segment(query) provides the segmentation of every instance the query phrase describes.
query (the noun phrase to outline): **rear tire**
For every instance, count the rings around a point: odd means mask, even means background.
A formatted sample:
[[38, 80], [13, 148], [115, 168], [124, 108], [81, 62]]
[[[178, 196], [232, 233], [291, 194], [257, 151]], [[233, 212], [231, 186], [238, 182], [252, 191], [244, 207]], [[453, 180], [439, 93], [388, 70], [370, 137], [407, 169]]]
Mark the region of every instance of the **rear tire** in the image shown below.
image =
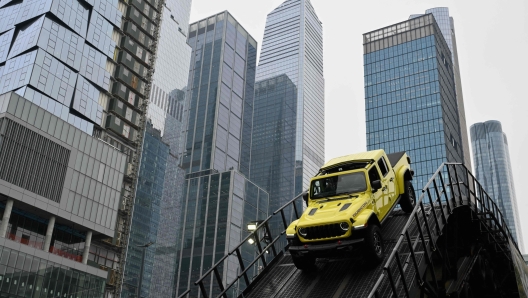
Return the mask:
[[365, 253], [368, 259], [371, 264], [376, 265], [383, 261], [385, 254], [384, 246], [382, 237], [381, 230], [378, 225], [373, 224], [368, 226], [365, 237]]
[[400, 200], [400, 205], [402, 210], [407, 213], [411, 213], [414, 209], [416, 203], [415, 192], [411, 181], [405, 181], [404, 183], [404, 187], [405, 191]]
[[300, 270], [306, 271], [310, 271], [314, 270], [315, 266], [315, 259], [314, 257], [304, 256], [298, 256], [292, 255], [292, 259], [295, 266]]

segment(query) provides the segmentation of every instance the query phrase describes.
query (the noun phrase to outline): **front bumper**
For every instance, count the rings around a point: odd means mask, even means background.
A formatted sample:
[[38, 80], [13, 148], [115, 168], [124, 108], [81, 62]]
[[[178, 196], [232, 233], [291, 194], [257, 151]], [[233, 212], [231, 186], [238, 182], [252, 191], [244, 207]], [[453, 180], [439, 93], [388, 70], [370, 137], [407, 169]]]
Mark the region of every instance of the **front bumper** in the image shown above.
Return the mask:
[[301, 256], [306, 256], [306, 255], [318, 257], [331, 256], [338, 252], [345, 251], [350, 251], [354, 249], [358, 244], [363, 242], [365, 238], [354, 239], [319, 243], [313, 242], [300, 245], [296, 246], [290, 246], [289, 250], [291, 254]]

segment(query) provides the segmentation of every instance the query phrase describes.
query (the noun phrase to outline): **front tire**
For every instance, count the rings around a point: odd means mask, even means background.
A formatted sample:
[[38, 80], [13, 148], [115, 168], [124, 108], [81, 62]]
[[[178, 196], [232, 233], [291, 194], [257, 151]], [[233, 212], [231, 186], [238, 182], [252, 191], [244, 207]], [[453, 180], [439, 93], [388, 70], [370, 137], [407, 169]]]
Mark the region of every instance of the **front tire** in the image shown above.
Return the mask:
[[404, 187], [405, 191], [400, 200], [400, 206], [403, 211], [407, 213], [411, 213], [414, 209], [416, 203], [415, 192], [411, 181], [405, 181], [404, 183]]
[[295, 266], [300, 270], [306, 271], [310, 271], [314, 269], [315, 267], [315, 259], [314, 257], [306, 256], [297, 256], [292, 254], [292, 259]]
[[365, 252], [370, 262], [374, 265], [378, 264], [383, 261], [385, 254], [384, 246], [382, 237], [381, 230], [378, 225], [370, 225], [367, 229], [365, 237]]

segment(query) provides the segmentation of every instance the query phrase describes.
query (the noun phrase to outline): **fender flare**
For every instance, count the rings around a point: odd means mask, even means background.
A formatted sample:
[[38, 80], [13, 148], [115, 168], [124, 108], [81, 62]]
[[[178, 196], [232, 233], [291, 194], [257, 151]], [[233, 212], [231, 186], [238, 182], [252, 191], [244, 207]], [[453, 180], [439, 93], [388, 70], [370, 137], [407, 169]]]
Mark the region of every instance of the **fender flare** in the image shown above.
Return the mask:
[[396, 179], [398, 179], [398, 188], [399, 194], [401, 194], [405, 193], [405, 181], [413, 180], [412, 179], [411, 169], [410, 165], [406, 165], [401, 167], [396, 176]]
[[375, 223], [381, 226], [378, 218], [375, 212], [371, 209], [365, 209], [361, 211], [358, 216], [354, 219], [355, 223], [358, 223], [358, 225], [363, 225], [372, 221], [373, 221], [377, 222]]

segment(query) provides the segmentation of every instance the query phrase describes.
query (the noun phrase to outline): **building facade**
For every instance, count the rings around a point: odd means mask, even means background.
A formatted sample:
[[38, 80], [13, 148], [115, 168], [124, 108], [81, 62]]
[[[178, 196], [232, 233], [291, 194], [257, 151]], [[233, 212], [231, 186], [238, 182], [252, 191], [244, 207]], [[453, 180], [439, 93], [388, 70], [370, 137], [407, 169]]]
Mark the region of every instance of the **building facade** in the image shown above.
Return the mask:
[[518, 210], [513, 177], [507, 135], [503, 132], [501, 123], [495, 120], [491, 120], [481, 123], [476, 123], [470, 126], [471, 143], [473, 151], [473, 158], [477, 180], [481, 183], [484, 189], [499, 207], [508, 225], [522, 252], [524, 252], [524, 246], [520, 221]]
[[427, 14], [410, 20], [364, 34], [365, 105], [366, 109], [367, 150], [383, 149], [390, 153], [406, 150], [412, 160], [415, 173], [413, 182], [417, 191], [421, 189], [436, 170], [444, 162], [463, 162], [463, 148], [461, 139], [459, 115], [457, 108], [452, 55], [443, 35], [432, 14]]
[[271, 198], [269, 211], [273, 212], [292, 199], [295, 195], [293, 186], [295, 185], [295, 168], [296, 162], [295, 153], [297, 102], [297, 88], [287, 75], [283, 74], [279, 76], [260, 81], [255, 84], [255, 96], [251, 155], [250, 180], [268, 191]]
[[[185, 118], [186, 90], [191, 52], [187, 39], [191, 0], [166, 0], [163, 9], [163, 16], [160, 27], [157, 56], [150, 95], [151, 100], [147, 112], [147, 127], [144, 140], [138, 186], [129, 241], [122, 297], [136, 297], [141, 278], [141, 297], [173, 297], [175, 275], [176, 245], [179, 229], [176, 224], [180, 222], [182, 196], [185, 171], [180, 166], [182, 151], [182, 134]], [[152, 243], [149, 247], [144, 247], [147, 243]]]
[[294, 194], [298, 194], [308, 188], [310, 178], [317, 173], [319, 169], [324, 163], [324, 84], [323, 61], [323, 39], [322, 24], [309, 0], [287, 0], [268, 14], [256, 78], [259, 82], [284, 75], [294, 84], [297, 90], [296, 106], [295, 159], [295, 182], [292, 186]]
[[[9, 297], [38, 296], [40, 290], [55, 296], [67, 296], [83, 292], [93, 297], [116, 296], [121, 290], [133, 206], [135, 198], [140, 159], [146, 122], [146, 109], [150, 95], [153, 63], [156, 57], [158, 30], [162, 9], [160, 1], [118, 0], [19, 0], [0, 3], [0, 91], [8, 105], [3, 122], [6, 130], [17, 133], [6, 137], [0, 154], [17, 157], [8, 161], [25, 172], [2, 179], [3, 217], [0, 232], [3, 250], [9, 257], [5, 280]], [[17, 275], [40, 282], [59, 276], [53, 287], [19, 282]], [[27, 266], [26, 274], [18, 274], [19, 266]], [[86, 280], [98, 281], [93, 288]], [[17, 108], [11, 113], [9, 108], [16, 103]], [[33, 165], [27, 165], [26, 160], [36, 160]], [[37, 175], [46, 175], [46, 183]], [[41, 182], [29, 182], [35, 178]]]
[[[237, 21], [226, 11], [189, 25], [188, 42], [192, 49], [188, 86], [189, 107], [185, 146], [182, 165], [186, 172], [184, 187], [184, 200], [182, 204], [180, 239], [177, 248], [176, 270], [177, 276], [175, 284], [177, 296], [189, 289], [197, 279], [247, 236], [246, 226], [248, 222], [267, 218], [269, 197], [267, 192], [248, 180], [250, 148], [253, 114], [255, 76], [257, 43]], [[232, 282], [239, 273], [238, 259], [230, 256], [220, 268], [220, 273], [224, 282]], [[242, 249], [243, 259], [248, 260], [252, 258], [255, 248], [248, 244]], [[216, 283], [208, 279], [206, 287], [218, 293], [218, 288], [212, 288]], [[236, 291], [244, 288], [243, 283], [234, 287], [230, 296], [237, 296]], [[197, 289], [194, 287], [189, 297], [197, 297]]]
[[[462, 145], [464, 154], [464, 164], [470, 169], [472, 168], [471, 163], [469, 143], [469, 139], [466, 121], [461, 79], [455, 31], [454, 20], [450, 15], [448, 7], [439, 7], [426, 10], [425, 14], [433, 14], [434, 17], [438, 25], [451, 52], [453, 65], [453, 70], [455, 81], [456, 93], [459, 117], [461, 132]], [[409, 19], [421, 16], [421, 14], [416, 15], [411, 15]]]

